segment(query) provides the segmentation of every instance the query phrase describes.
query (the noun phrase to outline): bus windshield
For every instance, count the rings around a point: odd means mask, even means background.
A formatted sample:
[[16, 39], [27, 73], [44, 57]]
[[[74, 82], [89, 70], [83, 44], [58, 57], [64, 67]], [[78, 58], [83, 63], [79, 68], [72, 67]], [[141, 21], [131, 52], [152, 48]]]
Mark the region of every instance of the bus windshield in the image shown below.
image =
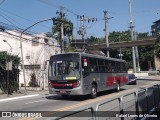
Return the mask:
[[70, 60], [65, 60], [61, 61], [55, 61], [50, 63], [50, 68], [49, 75], [50, 77], [54, 77], [54, 79], [59, 80], [59, 79], [62, 80], [62, 79], [65, 80], [72, 80], [70, 79], [75, 80], [80, 78], [80, 76], [79, 61], [77, 60], [74, 61]]

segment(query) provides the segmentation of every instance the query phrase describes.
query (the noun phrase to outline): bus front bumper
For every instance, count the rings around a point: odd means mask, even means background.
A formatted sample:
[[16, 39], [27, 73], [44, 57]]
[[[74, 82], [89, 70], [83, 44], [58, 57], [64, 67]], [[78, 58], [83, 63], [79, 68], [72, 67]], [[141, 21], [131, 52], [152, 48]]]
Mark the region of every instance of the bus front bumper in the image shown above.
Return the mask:
[[61, 94], [65, 95], [63, 94], [68, 95], [86, 95], [83, 93], [83, 89], [80, 87], [76, 87], [78, 88], [68, 89], [61, 89], [49, 88], [49, 93], [52, 94], [58, 94], [63, 95]]

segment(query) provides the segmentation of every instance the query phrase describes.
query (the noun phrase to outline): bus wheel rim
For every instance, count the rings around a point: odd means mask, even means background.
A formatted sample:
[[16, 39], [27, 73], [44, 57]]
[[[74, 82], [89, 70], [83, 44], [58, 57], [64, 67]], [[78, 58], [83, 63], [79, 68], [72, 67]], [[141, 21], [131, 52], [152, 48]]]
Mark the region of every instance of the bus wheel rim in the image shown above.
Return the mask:
[[96, 95], [96, 90], [93, 86], [92, 90], [92, 94], [95, 95]]
[[120, 89], [120, 86], [118, 82], [117, 84], [117, 91], [121, 90]]

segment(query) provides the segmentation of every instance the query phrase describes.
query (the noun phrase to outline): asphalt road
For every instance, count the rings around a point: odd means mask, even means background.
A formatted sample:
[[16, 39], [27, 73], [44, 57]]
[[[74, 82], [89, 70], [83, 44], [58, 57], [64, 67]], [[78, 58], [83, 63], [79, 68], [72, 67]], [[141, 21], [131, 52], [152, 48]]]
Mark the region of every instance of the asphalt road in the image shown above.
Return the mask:
[[113, 98], [119, 97], [131, 92], [136, 91], [140, 89], [140, 87], [144, 87], [147, 85], [153, 84], [160, 83], [159, 81], [150, 80], [146, 80], [140, 79], [142, 80], [137, 80], [137, 85], [126, 85], [122, 87], [120, 92], [118, 94], [116, 91], [112, 90], [99, 93], [96, 99], [91, 99], [87, 96], [71, 96], [68, 98], [64, 98], [58, 95], [53, 95], [45, 94], [29, 98], [20, 99], [9, 101], [0, 102], [0, 111], [72, 111], [83, 108], [89, 107], [93, 107], [95, 108], [97, 104], [102, 103], [108, 100], [115, 99]]

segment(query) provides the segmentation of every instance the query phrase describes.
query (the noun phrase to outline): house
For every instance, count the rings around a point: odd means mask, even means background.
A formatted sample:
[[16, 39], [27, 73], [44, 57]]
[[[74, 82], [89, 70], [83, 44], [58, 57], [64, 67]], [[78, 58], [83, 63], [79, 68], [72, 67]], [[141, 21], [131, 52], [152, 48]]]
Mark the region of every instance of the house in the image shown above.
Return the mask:
[[[22, 38], [23, 54], [24, 62], [24, 66], [26, 85], [29, 85], [30, 81], [34, 79], [36, 83], [36, 85], [41, 87], [44, 88], [48, 85], [47, 74], [47, 60], [49, 60], [50, 56], [55, 54], [60, 53], [60, 49], [58, 46], [57, 40], [56, 40], [53, 38], [51, 33], [47, 33], [35, 34], [28, 32], [27, 32], [22, 35]], [[12, 54], [17, 55], [21, 58], [20, 38], [20, 35], [23, 30], [19, 28], [5, 24], [6, 23], [0, 23], [0, 51], [7, 51], [7, 52]], [[19, 84], [20, 86], [24, 84], [23, 73], [22, 69], [22, 65], [19, 66], [20, 71], [19, 80]]]

